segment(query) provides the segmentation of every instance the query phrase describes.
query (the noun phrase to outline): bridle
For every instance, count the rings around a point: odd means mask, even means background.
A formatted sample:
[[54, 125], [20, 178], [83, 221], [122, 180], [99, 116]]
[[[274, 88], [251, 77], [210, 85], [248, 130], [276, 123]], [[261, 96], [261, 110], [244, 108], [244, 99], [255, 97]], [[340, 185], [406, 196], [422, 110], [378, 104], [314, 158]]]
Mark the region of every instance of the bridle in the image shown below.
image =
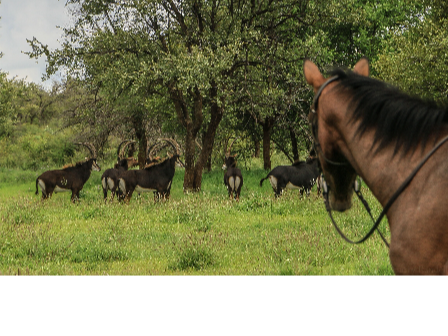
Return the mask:
[[[379, 225], [384, 216], [398, 197], [409, 185], [418, 172], [427, 161], [444, 143], [448, 141], [448, 136], [446, 136], [434, 146], [434, 147], [419, 163], [391, 197], [382, 210], [376, 221], [374, 219], [367, 201], [363, 197], [360, 190], [361, 185], [356, 178], [353, 187], [354, 191], [362, 203], [374, 223], [374, 224], [368, 233], [361, 239], [357, 241], [353, 241], [346, 237], [337, 225], [333, 218], [329, 200], [329, 187], [324, 178], [323, 171], [319, 163], [319, 170], [321, 171], [323, 178], [322, 183], [325, 206], [331, 220], [337, 231], [344, 240], [352, 244], [358, 244], [366, 241], [376, 229], [387, 247], [389, 247], [389, 245], [385, 238], [378, 228]], [[314, 147], [317, 154], [318, 150], [327, 163], [340, 166], [349, 165], [349, 161], [343, 162], [334, 162], [325, 157], [317, 136], [318, 125], [317, 110], [319, 97], [326, 86], [334, 81], [339, 80], [339, 76], [333, 76], [326, 81], [318, 90], [314, 98], [309, 120], [314, 140]]]
[[317, 154], [318, 148], [324, 160], [330, 164], [338, 166], [344, 166], [349, 165], [348, 161], [344, 162], [337, 162], [329, 159], [325, 156], [318, 140], [318, 134], [317, 113], [316, 113], [320, 96], [325, 87], [334, 81], [339, 80], [339, 76], [336, 75], [328, 79], [325, 83], [321, 85], [314, 98], [313, 103], [309, 117], [309, 121], [311, 125], [311, 128], [314, 141], [314, 147]]

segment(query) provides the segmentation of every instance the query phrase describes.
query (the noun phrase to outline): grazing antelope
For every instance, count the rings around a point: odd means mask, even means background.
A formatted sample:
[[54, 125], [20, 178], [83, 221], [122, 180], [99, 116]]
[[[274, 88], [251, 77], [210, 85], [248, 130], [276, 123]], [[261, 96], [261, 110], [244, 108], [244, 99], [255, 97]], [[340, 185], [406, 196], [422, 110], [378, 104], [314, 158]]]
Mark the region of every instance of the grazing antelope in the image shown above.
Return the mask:
[[237, 163], [235, 159], [236, 155], [230, 155], [231, 148], [233, 144], [236, 139], [235, 138], [227, 151], [224, 160], [224, 164], [221, 169], [226, 170], [224, 177], [224, 183], [228, 190], [229, 196], [232, 201], [234, 194], [237, 201], [239, 200], [241, 189], [243, 185], [243, 179], [242, 174], [240, 169], [236, 168]]
[[[114, 168], [107, 169], [103, 174], [101, 178], [104, 200], [107, 201], [107, 194], [108, 190], [111, 190], [111, 201], [112, 201], [116, 193], [120, 193], [118, 186], [118, 178], [120, 177], [121, 173], [138, 164], [138, 161], [133, 157], [124, 158], [125, 148], [136, 141], [132, 141], [126, 140], [121, 142], [117, 150], [117, 162], [114, 166]], [[123, 143], [125, 145], [122, 147]]]
[[89, 178], [92, 170], [98, 171], [102, 170], [97, 163], [96, 156], [96, 151], [93, 145], [87, 142], [85, 143], [76, 143], [85, 146], [89, 149], [92, 157], [84, 162], [79, 162], [72, 166], [67, 167], [61, 170], [55, 170], [47, 171], [40, 175], [36, 180], [36, 196], [38, 193], [38, 187], [40, 187], [42, 192], [42, 199], [46, 199], [52, 196], [53, 192], [63, 192], [72, 191], [71, 201], [74, 202], [79, 199], [79, 193], [83, 186]]
[[140, 170], [130, 170], [123, 172], [119, 180], [119, 187], [124, 196], [125, 201], [129, 202], [134, 191], [141, 192], [148, 192], [153, 191], [155, 202], [158, 198], [169, 199], [171, 186], [175, 171], [176, 162], [179, 161], [179, 154], [177, 146], [175, 144], [174, 140], [170, 139], [164, 139], [167, 141], [175, 148], [176, 154], [171, 157], [166, 159], [159, 163], [153, 163], [146, 165], [144, 169]]
[[299, 189], [302, 197], [304, 190], [308, 196], [309, 192], [314, 184], [318, 181], [320, 174], [318, 168], [318, 159], [315, 157], [309, 157], [306, 162], [302, 161], [299, 161], [290, 166], [277, 166], [264, 178], [260, 180], [260, 188], [262, 185], [264, 180], [269, 179], [270, 182], [277, 198], [283, 193], [284, 189]]

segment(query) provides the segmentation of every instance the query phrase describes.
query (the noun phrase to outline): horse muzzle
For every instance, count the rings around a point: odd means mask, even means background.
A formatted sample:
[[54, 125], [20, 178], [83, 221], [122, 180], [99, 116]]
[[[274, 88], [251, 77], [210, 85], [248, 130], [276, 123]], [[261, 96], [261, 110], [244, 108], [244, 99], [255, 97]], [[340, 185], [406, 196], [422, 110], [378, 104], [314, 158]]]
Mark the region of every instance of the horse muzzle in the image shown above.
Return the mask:
[[351, 196], [349, 199], [345, 200], [340, 200], [330, 196], [329, 200], [330, 202], [330, 206], [332, 210], [340, 212], [343, 212], [350, 209], [352, 206], [352, 201]]
[[338, 195], [334, 192], [330, 192], [330, 188], [325, 180], [322, 181], [323, 192], [323, 196], [325, 200], [326, 207], [334, 211], [343, 212], [350, 209], [352, 206], [352, 202], [353, 190], [351, 190], [345, 195]]

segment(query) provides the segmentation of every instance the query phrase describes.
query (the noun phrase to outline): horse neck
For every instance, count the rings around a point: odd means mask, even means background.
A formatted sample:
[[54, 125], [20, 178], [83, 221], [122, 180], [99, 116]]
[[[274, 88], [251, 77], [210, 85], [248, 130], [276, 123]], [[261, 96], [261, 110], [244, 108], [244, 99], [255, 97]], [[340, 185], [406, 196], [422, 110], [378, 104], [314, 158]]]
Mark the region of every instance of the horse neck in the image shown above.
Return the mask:
[[[413, 171], [427, 153], [432, 149], [436, 142], [448, 134], [448, 130], [443, 131], [437, 138], [430, 139], [424, 149], [420, 146], [414, 151], [404, 154], [402, 152], [394, 153], [396, 144], [392, 144], [376, 152], [376, 146], [372, 148], [375, 130], [368, 130], [361, 136], [356, 135], [357, 123], [346, 123], [346, 129], [342, 131], [343, 145], [341, 151], [355, 170], [363, 179], [374, 195], [383, 206], [387, 203], [393, 194]], [[430, 167], [433, 163], [428, 163], [426, 168]]]

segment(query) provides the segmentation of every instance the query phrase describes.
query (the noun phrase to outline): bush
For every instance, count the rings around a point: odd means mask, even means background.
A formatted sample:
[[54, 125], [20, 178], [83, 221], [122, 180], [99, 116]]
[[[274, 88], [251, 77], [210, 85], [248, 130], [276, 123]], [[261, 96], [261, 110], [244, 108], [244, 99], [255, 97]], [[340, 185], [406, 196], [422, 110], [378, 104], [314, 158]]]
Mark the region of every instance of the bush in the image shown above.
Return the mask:
[[71, 141], [69, 132], [54, 132], [47, 127], [41, 127], [34, 125], [29, 125], [17, 129], [15, 137], [4, 138], [0, 140], [0, 166], [7, 168], [19, 168], [25, 170], [31, 170], [48, 169], [52, 167], [61, 167], [65, 164], [72, 161], [75, 153], [75, 146]]

